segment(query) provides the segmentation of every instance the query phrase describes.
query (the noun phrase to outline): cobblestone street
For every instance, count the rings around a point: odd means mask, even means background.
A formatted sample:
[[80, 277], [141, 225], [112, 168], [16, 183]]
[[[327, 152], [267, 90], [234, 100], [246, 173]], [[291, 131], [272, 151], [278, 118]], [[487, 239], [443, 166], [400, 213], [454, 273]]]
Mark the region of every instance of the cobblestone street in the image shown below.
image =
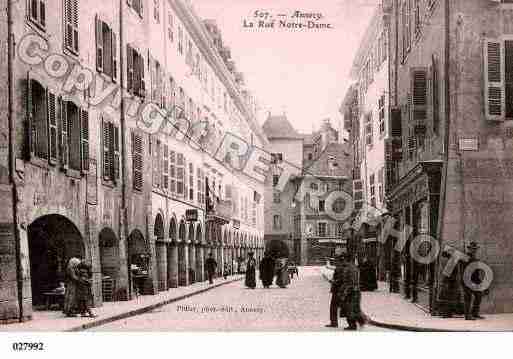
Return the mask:
[[[323, 326], [329, 322], [328, 313], [330, 296], [329, 289], [329, 283], [321, 277], [319, 268], [300, 268], [300, 279], [293, 279], [291, 284], [286, 290], [274, 286], [269, 289], [262, 289], [261, 284], [254, 290], [246, 289], [241, 281], [220, 287], [206, 293], [180, 301], [145, 314], [107, 324], [93, 329], [95, 331], [229, 331], [334, 331]], [[370, 326], [365, 326], [364, 331], [382, 331], [383, 329]], [[345, 319], [340, 319], [340, 327], [346, 326]]]

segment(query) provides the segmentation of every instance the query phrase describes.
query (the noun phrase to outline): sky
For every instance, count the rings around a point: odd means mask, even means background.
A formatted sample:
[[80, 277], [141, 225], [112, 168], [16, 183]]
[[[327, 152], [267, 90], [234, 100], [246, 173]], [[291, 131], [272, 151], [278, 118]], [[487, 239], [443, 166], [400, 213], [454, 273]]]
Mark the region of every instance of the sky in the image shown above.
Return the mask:
[[[333, 126], [340, 126], [341, 116], [338, 110], [348, 87], [352, 83], [349, 74], [353, 60], [370, 19], [381, 0], [191, 0], [196, 12], [203, 18], [215, 19], [221, 31], [224, 43], [231, 48], [231, 54], [238, 70], [244, 74], [247, 87], [256, 97], [261, 109], [261, 123], [266, 119], [268, 111], [275, 115], [286, 114], [288, 119], [298, 131], [307, 133], [318, 129], [322, 119], [330, 118]], [[304, 13], [320, 13], [324, 17], [317, 22], [332, 24], [333, 29], [322, 29], [306, 30], [279, 28], [270, 29], [256, 27], [258, 19], [253, 16], [257, 10], [261, 13], [269, 12], [276, 20], [283, 19], [277, 15], [286, 14], [286, 22], [296, 21], [291, 16], [297, 11]], [[255, 28], [243, 27], [245, 18], [248, 25], [251, 20], [255, 23]], [[301, 19], [305, 23], [309, 19]]]

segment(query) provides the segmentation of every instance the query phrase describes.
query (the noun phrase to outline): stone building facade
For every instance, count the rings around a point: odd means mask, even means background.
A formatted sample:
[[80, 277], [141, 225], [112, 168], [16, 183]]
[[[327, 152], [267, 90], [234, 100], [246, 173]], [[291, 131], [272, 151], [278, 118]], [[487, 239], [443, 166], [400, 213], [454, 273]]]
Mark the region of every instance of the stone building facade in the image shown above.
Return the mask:
[[[0, 24], [4, 38], [0, 66], [5, 81], [1, 81], [1, 140], [0, 177], [2, 202], [0, 252], [0, 322], [28, 320], [44, 301], [44, 293], [53, 289], [63, 280], [66, 260], [77, 255], [92, 265], [94, 302], [99, 306], [104, 300], [129, 300], [135, 293], [152, 294], [205, 279], [203, 265], [206, 255], [212, 251], [222, 269], [225, 262], [232, 265], [251, 250], [261, 257], [263, 250], [264, 182], [235, 169], [241, 165], [216, 152], [229, 137], [228, 130], [249, 145], [263, 147], [268, 142], [256, 122], [239, 76], [227, 66], [208, 30], [189, 3], [182, 1], [102, 1], [93, 6], [82, 0], [46, 1], [2, 1]], [[157, 122], [166, 115], [172, 121]]]
[[[469, 0], [393, 0], [383, 2], [386, 20], [390, 26], [390, 106], [392, 126], [398, 130], [393, 135], [401, 142], [402, 156], [394, 159], [390, 176], [391, 184], [387, 192], [388, 208], [398, 222], [398, 229], [403, 229], [407, 225], [413, 228], [412, 237], [426, 233], [438, 241], [442, 248], [449, 246], [462, 252], [472, 240], [479, 245], [478, 257], [492, 269], [494, 275], [489, 295], [483, 298], [482, 311], [498, 313], [513, 311], [512, 250], [509, 238], [512, 228], [513, 204], [512, 200], [513, 176], [511, 165], [513, 158], [513, 112], [510, 73], [512, 66], [513, 6], [510, 1]], [[441, 256], [435, 263], [423, 265], [414, 262], [408, 255], [409, 241], [404, 256], [389, 252], [391, 270], [400, 274], [399, 279], [404, 295], [436, 315], [441, 305], [440, 290], [444, 280], [443, 269], [447, 261]]]
[[[326, 259], [334, 256], [335, 246], [344, 246], [348, 243], [343, 237], [343, 227], [351, 213], [341, 213], [352, 207], [351, 203], [351, 158], [349, 145], [339, 142], [338, 131], [332, 128], [329, 120], [323, 121], [320, 130], [311, 134], [299, 134], [284, 116], [274, 117], [270, 116], [263, 126], [264, 131], [268, 137], [272, 151], [272, 161], [273, 181], [266, 182], [266, 223], [265, 240], [267, 249], [271, 247], [271, 242], [280, 241], [287, 245], [289, 259], [300, 265], [316, 265], [325, 264]], [[283, 185], [279, 181], [286, 181]]]

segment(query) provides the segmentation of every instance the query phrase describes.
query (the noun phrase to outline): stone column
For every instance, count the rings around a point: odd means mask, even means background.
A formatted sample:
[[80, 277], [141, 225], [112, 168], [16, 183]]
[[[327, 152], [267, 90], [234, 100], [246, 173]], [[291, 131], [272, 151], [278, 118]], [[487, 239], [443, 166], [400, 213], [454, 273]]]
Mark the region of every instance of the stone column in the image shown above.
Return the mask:
[[224, 270], [225, 257], [224, 259], [224, 246], [222, 243], [219, 248], [220, 256], [220, 268], [221, 270], [220, 273], [222, 277]]
[[202, 245], [198, 244], [196, 248], [196, 277], [197, 281], [202, 282], [205, 280], [204, 269], [204, 249]]
[[166, 244], [164, 241], [156, 239], [156, 261], [157, 271], [158, 291], [164, 291], [168, 289], [167, 276], [167, 257]]
[[194, 283], [197, 281], [196, 268], [196, 247], [194, 243], [189, 244], [189, 262], [190, 284]]
[[183, 242], [184, 243], [180, 243], [179, 250], [179, 285], [182, 286], [186, 286], [189, 284], [188, 275], [188, 270], [189, 266], [188, 261], [188, 247], [187, 243]]
[[167, 267], [169, 288], [177, 288], [179, 283], [178, 266], [178, 248], [176, 243], [169, 243], [167, 252], [168, 258], [168, 265]]

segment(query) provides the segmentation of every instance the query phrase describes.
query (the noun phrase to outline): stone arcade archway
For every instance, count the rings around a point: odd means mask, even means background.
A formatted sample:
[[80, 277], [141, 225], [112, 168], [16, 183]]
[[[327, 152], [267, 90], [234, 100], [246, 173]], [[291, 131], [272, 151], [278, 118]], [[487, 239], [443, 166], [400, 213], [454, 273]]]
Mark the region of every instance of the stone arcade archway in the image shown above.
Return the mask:
[[58, 287], [60, 282], [64, 282], [65, 274], [65, 270], [68, 260], [72, 257], [79, 257], [84, 259], [85, 253], [85, 247], [82, 235], [73, 222], [61, 215], [53, 214], [40, 217], [33, 221], [28, 227], [28, 236], [32, 298], [32, 303], [35, 310], [39, 306], [45, 304], [45, 297], [44, 293], [52, 290]]
[[178, 258], [177, 229], [177, 225], [176, 218], [173, 216], [170, 221], [169, 232], [170, 243], [169, 243], [167, 251], [168, 261], [167, 265], [168, 281], [168, 288], [178, 288]]
[[187, 242], [186, 234], [187, 234], [185, 221], [181, 220], [178, 229], [178, 237], [179, 241], [178, 252], [178, 278], [180, 286], [188, 286], [188, 250], [186, 240]]
[[149, 244], [138, 229], [132, 231], [128, 238], [128, 253], [127, 257], [129, 268], [131, 272], [132, 283], [134, 286], [132, 293], [137, 290], [139, 294], [153, 294], [152, 291], [153, 287], [150, 270], [150, 262], [151, 260]]
[[188, 257], [189, 261], [188, 272], [189, 284], [196, 282], [196, 252], [195, 237], [195, 233], [194, 224], [190, 223], [188, 227]]
[[103, 228], [99, 235], [100, 266], [102, 278], [102, 301], [114, 301], [119, 299], [117, 292], [119, 284], [120, 270], [120, 264], [119, 241], [114, 232], [111, 228]]
[[164, 221], [162, 216], [159, 212], [155, 218], [154, 229], [154, 233], [156, 256], [156, 262], [157, 276], [158, 290], [163, 291], [167, 290], [168, 286], [167, 279], [167, 251], [166, 244], [164, 240]]
[[197, 281], [203, 281], [205, 280], [204, 271], [204, 251], [202, 237], [202, 228], [201, 223], [198, 223], [196, 229], [196, 238], [195, 236], [196, 244], [196, 277]]

